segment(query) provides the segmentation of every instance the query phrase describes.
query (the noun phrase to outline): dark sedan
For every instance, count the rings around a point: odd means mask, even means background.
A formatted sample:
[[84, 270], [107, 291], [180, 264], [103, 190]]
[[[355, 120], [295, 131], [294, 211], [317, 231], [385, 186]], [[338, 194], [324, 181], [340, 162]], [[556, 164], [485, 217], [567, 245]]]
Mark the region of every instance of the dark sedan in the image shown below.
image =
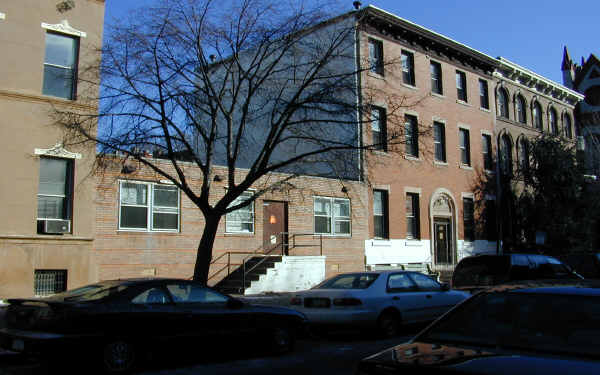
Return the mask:
[[412, 340], [364, 359], [359, 363], [358, 374], [416, 374], [420, 373], [497, 375], [502, 374], [520, 375], [529, 374], [600, 374], [600, 289], [583, 285], [564, 286], [514, 285], [495, 288], [475, 295], [432, 324]]
[[0, 325], [0, 347], [8, 350], [52, 356], [67, 353], [77, 350], [94, 354], [98, 359], [102, 359], [105, 370], [110, 373], [128, 372], [144, 354], [174, 347], [216, 347], [220, 344], [229, 345], [246, 342], [253, 347], [259, 346], [273, 353], [280, 354], [292, 350], [296, 334], [305, 327], [306, 319], [303, 314], [289, 309], [263, 306], [253, 306], [189, 280], [168, 279], [109, 280], [45, 298], [25, 299], [9, 299], [5, 314], [5, 324]]

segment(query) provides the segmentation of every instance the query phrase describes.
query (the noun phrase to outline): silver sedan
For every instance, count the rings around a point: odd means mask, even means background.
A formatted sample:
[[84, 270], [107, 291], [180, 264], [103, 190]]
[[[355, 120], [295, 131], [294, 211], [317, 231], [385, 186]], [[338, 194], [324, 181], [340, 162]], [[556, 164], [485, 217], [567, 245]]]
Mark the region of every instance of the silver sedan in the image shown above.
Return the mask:
[[402, 324], [431, 321], [443, 314], [457, 304], [470, 296], [468, 293], [450, 290], [446, 284], [441, 284], [426, 275], [416, 272], [393, 270], [395, 271], [377, 271], [340, 274], [326, 280], [309, 290], [294, 293], [290, 301], [290, 307], [302, 312], [306, 315], [312, 325], [351, 325], [355, 327], [375, 327], [382, 336], [390, 337], [397, 334]]

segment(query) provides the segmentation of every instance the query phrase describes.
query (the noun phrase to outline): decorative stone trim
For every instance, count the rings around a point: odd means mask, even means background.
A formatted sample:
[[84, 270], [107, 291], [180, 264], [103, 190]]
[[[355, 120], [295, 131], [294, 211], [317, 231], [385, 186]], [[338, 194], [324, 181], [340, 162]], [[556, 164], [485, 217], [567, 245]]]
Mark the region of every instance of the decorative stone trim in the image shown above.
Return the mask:
[[60, 24], [53, 24], [41, 23], [41, 27], [47, 30], [54, 31], [56, 32], [85, 38], [87, 36], [86, 32], [80, 31], [70, 26], [67, 20], [63, 20]]
[[73, 159], [82, 159], [82, 154], [70, 152], [65, 149], [61, 143], [57, 143], [56, 145], [48, 149], [41, 149], [37, 148], [33, 151], [35, 155], [44, 156], [49, 156], [62, 158]]

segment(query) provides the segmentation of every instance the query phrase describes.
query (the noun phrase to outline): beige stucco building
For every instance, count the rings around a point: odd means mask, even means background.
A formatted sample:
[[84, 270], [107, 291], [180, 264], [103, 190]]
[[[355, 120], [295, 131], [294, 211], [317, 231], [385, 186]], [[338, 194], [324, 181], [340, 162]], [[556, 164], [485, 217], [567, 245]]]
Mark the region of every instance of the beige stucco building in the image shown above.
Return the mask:
[[90, 177], [95, 153], [94, 146], [78, 147], [65, 145], [63, 131], [52, 123], [52, 108], [77, 107], [87, 110], [97, 110], [97, 102], [84, 102], [77, 94], [91, 89], [78, 81], [78, 69], [98, 57], [97, 48], [101, 46], [105, 4], [103, 0], [60, 1], [56, 0], [5, 0], [0, 3], [0, 126], [0, 168], [3, 177], [0, 189], [0, 297], [42, 295], [81, 285], [97, 278], [96, 272], [90, 261], [93, 247], [94, 230], [94, 180]]

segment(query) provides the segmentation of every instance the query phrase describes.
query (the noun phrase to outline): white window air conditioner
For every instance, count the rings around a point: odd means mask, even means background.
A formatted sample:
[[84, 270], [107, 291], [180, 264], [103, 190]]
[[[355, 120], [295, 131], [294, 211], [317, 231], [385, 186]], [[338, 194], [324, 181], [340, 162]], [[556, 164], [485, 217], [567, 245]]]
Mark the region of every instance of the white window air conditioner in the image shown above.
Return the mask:
[[70, 233], [70, 220], [44, 220], [43, 225], [43, 229], [44, 233], [49, 234], [57, 234]]

